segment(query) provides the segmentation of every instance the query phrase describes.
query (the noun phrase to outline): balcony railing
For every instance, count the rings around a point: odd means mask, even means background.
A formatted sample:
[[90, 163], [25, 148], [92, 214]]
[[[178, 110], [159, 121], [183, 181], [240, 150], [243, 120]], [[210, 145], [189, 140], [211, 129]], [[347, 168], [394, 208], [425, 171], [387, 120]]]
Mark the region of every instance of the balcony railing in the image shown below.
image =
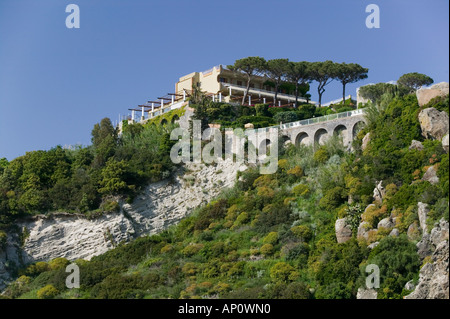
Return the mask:
[[[249, 93], [266, 95], [267, 96], [274, 97], [275, 93], [276, 92], [265, 90], [266, 89], [261, 89], [251, 88], [250, 86]], [[229, 88], [240, 91], [245, 92], [246, 88], [246, 86], [242, 86], [240, 85], [222, 82], [221, 83], [225, 88]], [[278, 92], [277, 97], [281, 99], [285, 99], [293, 101], [295, 101], [295, 95], [292, 95], [284, 93], [279, 93]], [[306, 99], [302, 97], [298, 97], [298, 101], [300, 102], [304, 102], [308, 101]], [[312, 104], [317, 104], [316, 102], [310, 101], [308, 102]]]

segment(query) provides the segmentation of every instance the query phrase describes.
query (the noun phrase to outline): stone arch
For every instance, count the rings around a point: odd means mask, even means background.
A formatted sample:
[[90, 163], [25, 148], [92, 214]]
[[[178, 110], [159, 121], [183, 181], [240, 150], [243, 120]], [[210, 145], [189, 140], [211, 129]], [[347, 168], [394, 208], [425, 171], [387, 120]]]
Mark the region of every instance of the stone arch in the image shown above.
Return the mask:
[[335, 127], [333, 131], [333, 135], [336, 136], [340, 137], [344, 143], [345, 144], [348, 138], [348, 130], [346, 126], [342, 124], [340, 124]]
[[280, 139], [280, 141], [281, 145], [286, 146], [291, 143], [291, 140], [289, 136], [287, 135], [282, 135]]
[[172, 117], [171, 122], [173, 124], [179, 121], [179, 116], [176, 114]]
[[317, 130], [314, 135], [314, 143], [316, 143], [320, 145], [325, 143], [323, 142], [327, 141], [326, 140], [328, 136], [328, 133], [326, 129], [322, 128], [321, 128]]
[[305, 132], [301, 132], [296, 136], [295, 141], [295, 146], [306, 145], [310, 143], [310, 139], [308, 134]]
[[365, 122], [361, 120], [362, 121], [358, 121], [353, 125], [352, 132], [352, 139], [354, 139], [360, 130], [364, 127], [365, 123]]
[[259, 143], [258, 154], [261, 155], [265, 155], [269, 154], [271, 145], [271, 143], [270, 139], [264, 139]]

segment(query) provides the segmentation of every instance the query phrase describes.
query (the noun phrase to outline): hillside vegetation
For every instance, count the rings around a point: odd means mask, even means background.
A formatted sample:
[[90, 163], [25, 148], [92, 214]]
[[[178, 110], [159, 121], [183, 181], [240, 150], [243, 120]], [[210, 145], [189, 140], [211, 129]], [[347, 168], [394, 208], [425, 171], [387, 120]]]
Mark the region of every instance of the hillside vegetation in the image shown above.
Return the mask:
[[[48, 262], [38, 262], [20, 271], [18, 279], [7, 288], [4, 296], [14, 298], [311, 298], [355, 298], [358, 288], [363, 286], [366, 278], [365, 265], [375, 263], [381, 270], [381, 284], [377, 298], [400, 298], [409, 293], [404, 287], [409, 280], [417, 281], [419, 269], [425, 261], [420, 259], [415, 245], [419, 238], [408, 234], [409, 225], [418, 225], [417, 202], [425, 202], [431, 207], [428, 222], [431, 226], [442, 218], [448, 220], [449, 160], [439, 141], [423, 140], [417, 116], [420, 110], [415, 94], [399, 96], [385, 95], [376, 105], [368, 106], [368, 125], [359, 134], [353, 145], [354, 151], [349, 153], [337, 138], [330, 139], [322, 146], [287, 146], [282, 149], [276, 174], [260, 175], [256, 166], [240, 173], [234, 187], [223, 191], [219, 197], [162, 233], [123, 244], [89, 261], [80, 260], [74, 261], [80, 266], [81, 288], [69, 290], [65, 286], [67, 260], [60, 258]], [[79, 207], [83, 197], [115, 191], [137, 185], [143, 180], [162, 177], [162, 172], [170, 169], [170, 164], [152, 164], [168, 144], [164, 134], [159, 137], [152, 135], [164, 128], [132, 128], [110, 155], [99, 158], [104, 149], [95, 143], [92, 150], [69, 151], [58, 148], [44, 153], [50, 160], [42, 160], [43, 153], [30, 153], [10, 163], [3, 170], [1, 186], [6, 186], [5, 175], [17, 184], [7, 187], [9, 194], [0, 192], [2, 206], [15, 204], [18, 209], [39, 210], [41, 206], [50, 207], [64, 197], [60, 208]], [[371, 231], [367, 239], [357, 237], [357, 230], [362, 218], [375, 229], [378, 222], [392, 214], [395, 218], [399, 236], [390, 236], [388, 231], [381, 228]], [[83, 175], [89, 182], [73, 188], [79, 191], [78, 196], [52, 197], [52, 191], [60, 180], [75, 182]], [[352, 226], [353, 238], [343, 243], [336, 243], [335, 220], [346, 217]], [[196, 106], [198, 118], [208, 117], [229, 124], [236, 119], [227, 119], [218, 103], [217, 108]], [[23, 163], [35, 163], [28, 158], [36, 158], [36, 167], [50, 171], [46, 179], [37, 179]], [[420, 179], [430, 165], [436, 165], [439, 182], [434, 185]], [[383, 202], [374, 202], [373, 189], [380, 180], [387, 191]], [[448, 98], [432, 100], [428, 106], [448, 111]], [[47, 192], [51, 202], [31, 201], [37, 192]], [[412, 139], [423, 142], [424, 150], [409, 149]], [[255, 108], [255, 116], [268, 117], [269, 108]], [[370, 131], [371, 139], [366, 149], [361, 149], [362, 139]], [[123, 180], [113, 174], [126, 171], [128, 178]], [[86, 189], [91, 183], [97, 184], [95, 193]], [[373, 242], [380, 242], [375, 249], [367, 248]], [[78, 198], [71, 206], [65, 206], [73, 198]], [[76, 170], [85, 170], [82, 175], [72, 173]], [[56, 171], [46, 167], [58, 164]], [[370, 204], [375, 204], [371, 209], [364, 209]], [[119, 168], [126, 164], [133, 168]], [[145, 148], [152, 142], [153, 149]], [[101, 198], [91, 198], [95, 203]], [[215, 108], [222, 116], [215, 115]]]

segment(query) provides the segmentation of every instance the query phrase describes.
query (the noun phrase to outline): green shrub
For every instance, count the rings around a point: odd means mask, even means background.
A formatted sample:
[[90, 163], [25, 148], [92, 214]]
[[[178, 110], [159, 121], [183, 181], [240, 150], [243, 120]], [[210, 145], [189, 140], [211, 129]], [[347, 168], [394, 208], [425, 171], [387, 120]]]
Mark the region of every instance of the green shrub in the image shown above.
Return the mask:
[[65, 269], [67, 265], [71, 264], [70, 263], [70, 261], [65, 258], [59, 257], [60, 258], [56, 258], [48, 262], [48, 267], [49, 265], [50, 270], [54, 270]]
[[277, 243], [278, 239], [278, 233], [276, 232], [270, 232], [265, 238], [264, 236], [263, 243], [266, 244], [271, 244], [273, 245]]
[[274, 115], [273, 119], [278, 123], [280, 122], [285, 123], [293, 122], [298, 120], [298, 117], [297, 112], [293, 111], [289, 111], [285, 112], [280, 112]]
[[326, 149], [322, 147], [321, 146], [314, 154], [314, 160], [318, 163], [322, 164], [326, 162], [329, 158], [329, 155]]
[[298, 278], [299, 274], [292, 266], [285, 262], [277, 262], [270, 270], [270, 278], [275, 282], [283, 282], [285, 283], [290, 281], [294, 281]]
[[294, 187], [293, 186], [292, 192], [297, 196], [301, 197], [305, 197], [309, 195], [310, 194], [310, 190], [308, 185], [306, 184], [299, 184]]
[[300, 226], [295, 226], [291, 228], [291, 232], [298, 238], [304, 241], [308, 241], [310, 240], [312, 236], [312, 232], [310, 228], [308, 226], [302, 225], [298, 225]]
[[37, 291], [37, 297], [40, 299], [52, 299], [58, 295], [59, 293], [59, 291], [52, 285], [47, 285]]
[[264, 256], [269, 256], [273, 254], [274, 250], [274, 248], [272, 244], [263, 244], [265, 245], [261, 246], [260, 251]]

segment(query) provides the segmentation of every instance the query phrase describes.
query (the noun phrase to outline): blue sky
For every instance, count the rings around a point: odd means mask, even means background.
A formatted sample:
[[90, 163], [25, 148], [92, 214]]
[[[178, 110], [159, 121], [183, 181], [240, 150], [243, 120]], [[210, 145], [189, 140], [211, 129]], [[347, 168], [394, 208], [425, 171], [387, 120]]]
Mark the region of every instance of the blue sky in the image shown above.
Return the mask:
[[[227, 65], [242, 57], [259, 55], [267, 58], [288, 58], [292, 60], [353, 62], [369, 68], [369, 79], [348, 86], [347, 92], [354, 95], [357, 87], [366, 83], [387, 82], [409, 72], [425, 73], [438, 82], [449, 80], [449, 0], [276, 0], [242, 0], [238, 1], [194, 0], [0, 0], [0, 156], [10, 160], [31, 150], [48, 149], [57, 145], [90, 144], [90, 135], [93, 125], [105, 117], [115, 120], [129, 108], [174, 91], [174, 85], [178, 78], [194, 71], [202, 71], [219, 64]], [[71, 2], [80, 7], [81, 25], [80, 29], [69, 29], [65, 27], [66, 7]], [[372, 2], [380, 7], [381, 28], [377, 29], [366, 29], [366, 6]], [[324, 102], [341, 97], [341, 84], [334, 82], [327, 87], [323, 98]], [[317, 100], [316, 83], [311, 83], [313, 100]]]

